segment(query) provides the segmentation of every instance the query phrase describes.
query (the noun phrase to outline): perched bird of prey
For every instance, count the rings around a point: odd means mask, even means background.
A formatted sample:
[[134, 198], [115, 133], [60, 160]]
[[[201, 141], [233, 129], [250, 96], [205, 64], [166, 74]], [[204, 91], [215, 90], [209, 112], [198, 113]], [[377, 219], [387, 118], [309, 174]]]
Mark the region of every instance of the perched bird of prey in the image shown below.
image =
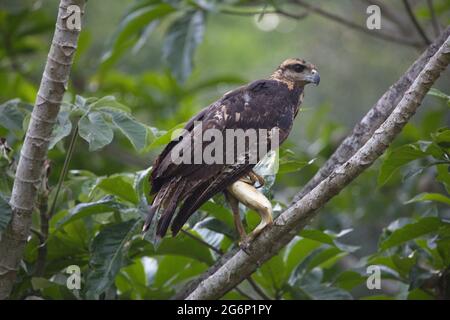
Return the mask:
[[[223, 192], [233, 212], [235, 224], [243, 244], [255, 238], [267, 225], [272, 224], [272, 209], [270, 201], [255, 187], [256, 183], [263, 184], [265, 180], [253, 172], [254, 166], [272, 147], [270, 134], [266, 142], [271, 145], [265, 153], [253, 148], [260, 146], [263, 140], [259, 139], [253, 147], [246, 145], [240, 152], [223, 148], [225, 154], [233, 152], [232, 162], [214, 163], [197, 162], [181, 163], [174, 161], [173, 151], [183, 145], [191, 147], [193, 151], [191, 157], [207, 148], [209, 142], [201, 144], [200, 148], [192, 147], [192, 136], [198, 133], [202, 134], [211, 129], [224, 133], [229, 129], [240, 130], [256, 129], [278, 130], [279, 145], [288, 137], [303, 99], [305, 86], [310, 83], [319, 85], [320, 77], [315, 65], [297, 58], [285, 60], [268, 79], [258, 80], [229, 92], [193, 117], [184, 128], [187, 134], [171, 141], [157, 158], [154, 163], [150, 179], [152, 188], [150, 193], [155, 195], [143, 228], [143, 232], [147, 231], [151, 223], [156, 223], [156, 237], [164, 237], [169, 227], [175, 236], [193, 213], [203, 204], [218, 193]], [[261, 223], [247, 236], [239, 214], [239, 202], [256, 211], [261, 217]], [[258, 161], [248, 161], [252, 157]]]

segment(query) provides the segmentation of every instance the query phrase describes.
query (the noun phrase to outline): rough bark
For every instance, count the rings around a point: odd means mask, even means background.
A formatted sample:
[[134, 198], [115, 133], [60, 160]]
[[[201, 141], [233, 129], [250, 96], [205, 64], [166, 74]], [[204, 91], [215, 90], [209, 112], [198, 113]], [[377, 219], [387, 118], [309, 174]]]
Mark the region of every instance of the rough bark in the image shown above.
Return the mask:
[[324, 179], [330, 175], [332, 171], [349, 159], [356, 151], [362, 147], [375, 131], [387, 118], [398, 103], [404, 94], [429, 60], [438, 50], [450, 35], [450, 27], [447, 27], [442, 33], [410, 67], [400, 79], [388, 89], [354, 128], [352, 133], [343, 141], [333, 154], [306, 185], [298, 192], [294, 198], [293, 203], [295, 203], [315, 187]]
[[279, 216], [272, 227], [267, 229], [253, 242], [248, 250], [249, 254], [239, 250], [235, 254], [231, 253], [219, 263], [224, 263], [207, 272], [208, 276], [201, 281], [189, 295], [187, 299], [218, 299], [255, 271], [258, 266], [272, 257], [284, 246], [317, 214], [317, 210], [337, 194], [368, 167], [383, 153], [405, 125], [415, 113], [427, 92], [450, 62], [450, 37], [447, 37], [443, 44], [435, 54], [428, 62], [403, 96], [393, 111], [360, 149], [344, 163], [335, 169], [331, 174], [308, 193], [299, 201], [292, 205]]
[[29, 125], [21, 151], [10, 202], [13, 212], [12, 218], [0, 241], [0, 299], [5, 299], [9, 296], [15, 281], [16, 276], [30, 229], [31, 223], [31, 215], [35, 206], [36, 198], [40, 184], [41, 174], [46, 157], [52, 132], [67, 85], [80, 31], [75, 28], [69, 29], [67, 22], [73, 15], [66, 9], [72, 5], [78, 6], [83, 14], [86, 0], [61, 0], [59, 8], [55, 31], [45, 67]]

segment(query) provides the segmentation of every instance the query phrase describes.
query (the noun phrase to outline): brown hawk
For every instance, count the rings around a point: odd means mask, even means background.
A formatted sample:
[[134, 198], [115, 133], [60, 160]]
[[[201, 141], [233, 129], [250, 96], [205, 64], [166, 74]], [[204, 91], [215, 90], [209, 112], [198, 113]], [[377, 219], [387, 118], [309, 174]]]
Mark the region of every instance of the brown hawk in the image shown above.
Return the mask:
[[[256, 129], [278, 130], [278, 141], [280, 145], [288, 137], [303, 98], [305, 85], [312, 83], [318, 85], [321, 78], [315, 66], [301, 59], [286, 59], [268, 79], [258, 80], [229, 92], [193, 117], [185, 126], [185, 134], [171, 141], [155, 160], [150, 179], [152, 188], [150, 193], [155, 195], [142, 231], [147, 231], [153, 220], [157, 220], [156, 233], [157, 237], [163, 237], [170, 225], [172, 233], [176, 235], [191, 215], [204, 203], [216, 194], [223, 191], [233, 212], [236, 227], [243, 242], [251, 240], [266, 226], [272, 224], [272, 209], [270, 201], [256, 189], [255, 182], [264, 183], [263, 179], [254, 173], [252, 169], [264, 155], [257, 149], [264, 141], [260, 139], [252, 146], [246, 145], [240, 153], [225, 147], [222, 151], [226, 154], [233, 152], [232, 161], [225, 161], [218, 163], [209, 163], [192, 161], [180, 163], [174, 160], [173, 151], [182, 146], [192, 148], [193, 152], [188, 158], [193, 160], [195, 155], [204, 151], [212, 141], [201, 142], [200, 148], [193, 146], [194, 135], [199, 133], [201, 135], [211, 129], [224, 133], [228, 129], [240, 130]], [[261, 222], [251, 234], [246, 235], [239, 213], [239, 202], [256, 211], [261, 217]], [[274, 148], [272, 143], [266, 152]], [[254, 155], [256, 161], [248, 161]], [[266, 142], [271, 143], [270, 136]]]

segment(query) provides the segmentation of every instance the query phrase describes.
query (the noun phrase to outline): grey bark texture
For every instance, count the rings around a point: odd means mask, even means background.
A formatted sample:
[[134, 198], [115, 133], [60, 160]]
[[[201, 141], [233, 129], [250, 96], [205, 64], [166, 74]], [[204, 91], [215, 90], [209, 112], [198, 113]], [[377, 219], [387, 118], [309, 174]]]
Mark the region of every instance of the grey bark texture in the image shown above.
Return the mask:
[[228, 254], [221, 259], [216, 266], [207, 272], [200, 282], [189, 288], [187, 299], [191, 300], [218, 299], [255, 271], [257, 267], [275, 255], [284, 246], [317, 214], [317, 210], [336, 195], [376, 160], [387, 148], [414, 114], [428, 91], [450, 62], [450, 36], [446, 37], [438, 50], [428, 61], [406, 91], [401, 95], [401, 99], [386, 120], [377, 128], [356, 153], [343, 163], [335, 168], [330, 174], [300, 200], [294, 203], [277, 218], [273, 226], [267, 229], [253, 242], [248, 250], [248, 254], [240, 250]]
[[67, 10], [69, 6], [77, 5], [82, 15], [86, 0], [60, 0], [58, 15], [53, 38], [29, 125], [21, 151], [10, 201], [13, 212], [12, 218], [0, 241], [0, 299], [7, 299], [15, 282], [16, 276], [30, 230], [32, 213], [35, 207], [36, 198], [40, 185], [41, 175], [53, 129], [68, 82], [80, 31], [76, 28], [68, 28], [68, 19], [73, 19], [73, 12]]

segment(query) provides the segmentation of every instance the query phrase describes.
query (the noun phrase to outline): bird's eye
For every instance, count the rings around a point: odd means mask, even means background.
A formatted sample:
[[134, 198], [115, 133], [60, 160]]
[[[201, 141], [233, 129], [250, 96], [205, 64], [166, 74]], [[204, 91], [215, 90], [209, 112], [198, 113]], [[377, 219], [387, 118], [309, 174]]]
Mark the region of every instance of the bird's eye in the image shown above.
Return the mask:
[[305, 67], [304, 65], [298, 64], [294, 64], [292, 68], [294, 71], [299, 73], [304, 71]]

